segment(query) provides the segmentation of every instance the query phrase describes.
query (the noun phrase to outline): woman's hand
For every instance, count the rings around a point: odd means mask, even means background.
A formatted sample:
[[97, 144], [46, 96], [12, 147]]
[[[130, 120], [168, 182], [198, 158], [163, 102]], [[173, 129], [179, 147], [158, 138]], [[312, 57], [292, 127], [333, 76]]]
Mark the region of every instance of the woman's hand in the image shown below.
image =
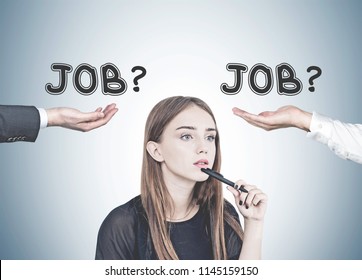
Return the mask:
[[242, 192], [238, 190], [228, 186], [228, 190], [234, 195], [235, 201], [238, 209], [244, 218], [244, 232], [243, 245], [240, 254], [239, 259], [261, 259], [261, 251], [263, 231], [264, 217], [266, 211], [267, 203], [267, 196], [261, 190], [256, 187], [252, 185], [246, 184], [244, 181], [240, 180], [235, 183], [240, 187], [241, 186], [248, 191], [248, 193]]
[[242, 192], [233, 188], [228, 186], [227, 188], [234, 196], [237, 207], [240, 212], [244, 218], [245, 221], [263, 221], [267, 206], [267, 202], [268, 198], [262, 191], [255, 186], [247, 184], [244, 181], [240, 180], [235, 183], [239, 186], [243, 186], [249, 193]]

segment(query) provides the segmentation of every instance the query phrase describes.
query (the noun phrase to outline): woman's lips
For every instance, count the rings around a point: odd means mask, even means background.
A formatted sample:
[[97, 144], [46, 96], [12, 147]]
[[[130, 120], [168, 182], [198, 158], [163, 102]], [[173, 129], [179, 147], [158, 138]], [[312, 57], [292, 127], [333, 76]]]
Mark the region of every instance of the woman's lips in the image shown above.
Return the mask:
[[194, 163], [194, 165], [200, 168], [207, 168], [209, 163], [207, 159], [201, 159]]

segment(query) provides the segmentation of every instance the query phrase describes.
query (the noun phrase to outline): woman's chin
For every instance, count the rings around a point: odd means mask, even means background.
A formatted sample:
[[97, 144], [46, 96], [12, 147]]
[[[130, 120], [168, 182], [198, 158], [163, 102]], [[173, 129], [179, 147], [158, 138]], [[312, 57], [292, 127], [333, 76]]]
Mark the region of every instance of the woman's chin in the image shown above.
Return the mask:
[[205, 174], [200, 174], [198, 177], [197, 175], [196, 182], [202, 182], [206, 181], [209, 177], [209, 175]]

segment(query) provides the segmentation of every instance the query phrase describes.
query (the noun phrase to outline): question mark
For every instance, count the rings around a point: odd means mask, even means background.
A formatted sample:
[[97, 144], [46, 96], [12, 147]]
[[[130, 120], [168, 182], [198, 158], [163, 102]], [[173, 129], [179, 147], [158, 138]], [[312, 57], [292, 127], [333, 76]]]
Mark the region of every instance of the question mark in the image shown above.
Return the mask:
[[313, 70], [317, 71], [317, 73], [311, 76], [309, 80], [309, 85], [310, 83], [311, 87], [309, 87], [309, 91], [312, 92], [314, 92], [315, 89], [313, 85], [314, 85], [314, 80], [321, 76], [322, 72], [322, 71], [319, 67], [315, 66], [310, 66], [307, 70], [307, 72], [309, 72]]
[[133, 81], [136, 86], [136, 87], [133, 88], [134, 91], [137, 92], [139, 91], [139, 87], [136, 85], [138, 85], [138, 81], [145, 76], [147, 72], [145, 68], [141, 66], [134, 66], [131, 71], [134, 72], [138, 70], [140, 70], [142, 73], [136, 76]]

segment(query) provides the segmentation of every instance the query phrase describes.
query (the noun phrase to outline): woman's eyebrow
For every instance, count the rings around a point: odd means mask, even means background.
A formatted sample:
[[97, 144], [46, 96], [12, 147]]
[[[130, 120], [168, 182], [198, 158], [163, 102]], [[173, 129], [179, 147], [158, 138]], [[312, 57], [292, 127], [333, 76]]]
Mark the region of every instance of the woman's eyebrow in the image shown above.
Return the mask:
[[[196, 130], [196, 127], [192, 126], [181, 126], [175, 129], [178, 130], [183, 129]], [[216, 131], [216, 129], [214, 128], [208, 128], [204, 130], [208, 131]]]
[[175, 129], [178, 130], [183, 129], [196, 130], [196, 128], [192, 126], [181, 126]]

